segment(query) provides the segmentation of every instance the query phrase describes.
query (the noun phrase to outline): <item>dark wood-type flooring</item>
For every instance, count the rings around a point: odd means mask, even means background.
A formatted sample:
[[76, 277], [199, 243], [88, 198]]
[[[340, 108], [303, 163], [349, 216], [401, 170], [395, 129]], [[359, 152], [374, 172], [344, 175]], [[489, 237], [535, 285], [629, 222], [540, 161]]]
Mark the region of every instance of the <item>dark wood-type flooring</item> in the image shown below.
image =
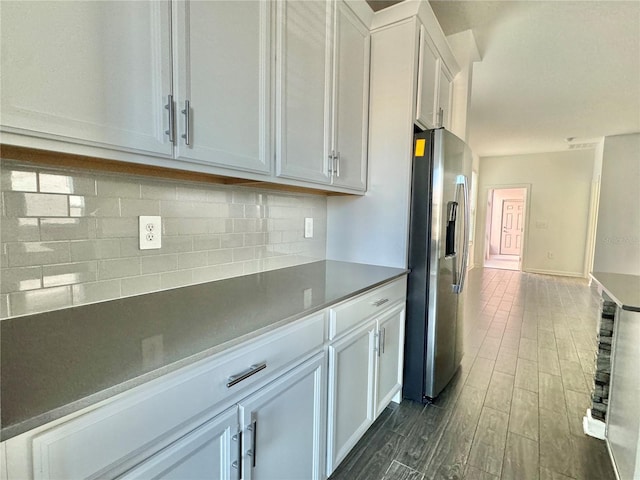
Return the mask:
[[475, 269], [470, 272], [465, 300], [465, 355], [461, 368], [434, 404], [425, 406], [405, 400], [399, 405], [391, 403], [334, 473], [330, 480], [433, 480], [438, 479], [503, 480], [616, 480], [604, 441], [583, 435], [582, 419], [588, 407], [594, 364], [599, 298], [583, 279], [547, 276], [502, 270]]

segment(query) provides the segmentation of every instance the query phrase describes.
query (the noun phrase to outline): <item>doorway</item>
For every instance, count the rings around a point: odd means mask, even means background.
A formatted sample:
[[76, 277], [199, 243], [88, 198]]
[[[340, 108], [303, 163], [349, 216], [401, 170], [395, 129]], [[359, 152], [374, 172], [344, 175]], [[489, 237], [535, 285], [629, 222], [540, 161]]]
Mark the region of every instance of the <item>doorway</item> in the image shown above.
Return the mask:
[[527, 188], [491, 188], [488, 192], [486, 236], [486, 249], [484, 261], [484, 267], [511, 270], [522, 270], [523, 246], [525, 235], [525, 213], [527, 193]]

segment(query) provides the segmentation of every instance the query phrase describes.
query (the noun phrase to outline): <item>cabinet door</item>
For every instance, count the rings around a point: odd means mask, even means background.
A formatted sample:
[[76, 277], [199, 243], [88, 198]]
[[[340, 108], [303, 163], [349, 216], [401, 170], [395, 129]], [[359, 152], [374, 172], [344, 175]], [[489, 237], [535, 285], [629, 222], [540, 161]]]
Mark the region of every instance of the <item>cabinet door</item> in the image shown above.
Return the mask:
[[416, 115], [416, 122], [424, 128], [429, 129], [437, 126], [438, 83], [440, 73], [439, 70], [439, 58], [425, 28], [421, 24], [420, 28], [419, 49], [418, 81]]
[[372, 321], [329, 346], [329, 382], [328, 429], [328, 475], [334, 470], [374, 421], [373, 403], [375, 363], [376, 322]]
[[38, 2], [2, 1], [1, 32], [2, 109], [1, 127], [3, 131], [85, 144], [153, 154], [172, 155], [172, 146], [165, 131], [168, 127], [168, 112], [165, 108], [171, 89], [169, 13], [169, 2], [151, 0], [131, 2], [80, 2], [74, 1]]
[[271, 24], [271, 3], [258, 0], [237, 1], [221, 0], [212, 2], [186, 1], [174, 3], [175, 32], [174, 37], [176, 64], [175, 81], [177, 158], [186, 160], [255, 172], [270, 172], [270, 126]]
[[439, 62], [440, 66], [439, 81], [439, 98], [438, 103], [439, 119], [439, 125], [449, 129], [451, 124], [451, 113], [452, 91], [452, 80], [450, 75], [444, 66], [441, 60]]
[[121, 480], [154, 480], [158, 479], [169, 480], [206, 480], [216, 479], [227, 480], [238, 478], [240, 443], [238, 432], [238, 408], [234, 406], [174, 443], [119, 478]]
[[367, 145], [369, 85], [370, 36], [368, 30], [343, 2], [339, 2], [337, 6], [336, 21], [336, 42], [334, 82], [334, 107], [333, 111], [335, 152], [337, 156], [332, 184], [362, 191], [366, 188]]
[[378, 353], [378, 368], [376, 388], [376, 417], [384, 410], [394, 396], [400, 391], [402, 384], [403, 352], [404, 346], [405, 304], [393, 309], [378, 321], [378, 331], [380, 336]]
[[253, 480], [297, 480], [301, 479], [318, 480], [323, 478], [324, 465], [325, 405], [325, 354], [317, 355], [275, 381], [240, 403], [240, 417], [243, 427], [243, 456], [242, 471], [244, 479]]
[[308, 1], [278, 1], [278, 45], [277, 86], [276, 91], [277, 115], [276, 172], [278, 176], [327, 184], [330, 180], [330, 145], [331, 61], [331, 25], [333, 2], [312, 0]]

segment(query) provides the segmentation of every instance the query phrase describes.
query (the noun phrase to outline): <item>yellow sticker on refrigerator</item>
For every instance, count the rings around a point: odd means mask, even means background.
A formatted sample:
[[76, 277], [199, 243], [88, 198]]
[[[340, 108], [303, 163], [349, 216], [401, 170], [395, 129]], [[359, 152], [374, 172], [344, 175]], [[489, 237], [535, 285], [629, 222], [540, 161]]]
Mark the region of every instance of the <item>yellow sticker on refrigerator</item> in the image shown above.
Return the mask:
[[422, 157], [424, 156], [426, 139], [416, 139], [415, 152], [415, 157]]

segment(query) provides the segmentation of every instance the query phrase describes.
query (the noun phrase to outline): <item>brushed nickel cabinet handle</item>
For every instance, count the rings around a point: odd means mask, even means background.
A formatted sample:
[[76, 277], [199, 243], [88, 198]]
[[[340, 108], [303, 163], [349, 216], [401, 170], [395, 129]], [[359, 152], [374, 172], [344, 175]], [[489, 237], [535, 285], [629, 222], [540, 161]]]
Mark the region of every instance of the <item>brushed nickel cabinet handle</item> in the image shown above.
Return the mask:
[[267, 362], [261, 362], [263, 363], [252, 365], [246, 370], [237, 374], [228, 377], [227, 388], [230, 388], [235, 385], [263, 370], [267, 368]]
[[190, 144], [191, 131], [190, 120], [190, 100], [185, 100], [185, 108], [181, 112], [185, 117], [185, 133], [181, 136], [185, 141], [185, 143], [188, 147]]
[[174, 144], [175, 140], [175, 120], [174, 111], [175, 107], [174, 106], [173, 95], [167, 95], [167, 103], [164, 107], [168, 112], [168, 130], [165, 131], [165, 134], [169, 136], [169, 141]]
[[383, 298], [373, 303], [374, 306], [378, 307], [390, 301], [389, 300], [388, 298]]

